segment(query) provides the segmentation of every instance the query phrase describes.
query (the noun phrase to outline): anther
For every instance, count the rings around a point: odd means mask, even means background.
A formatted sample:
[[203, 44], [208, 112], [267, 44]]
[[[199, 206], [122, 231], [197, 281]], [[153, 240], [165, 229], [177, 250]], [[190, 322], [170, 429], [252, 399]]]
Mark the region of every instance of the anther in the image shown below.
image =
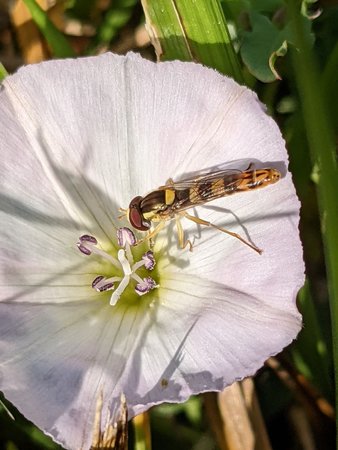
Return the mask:
[[[94, 245], [94, 247], [98, 243], [95, 237], [88, 235], [82, 235], [77, 243], [78, 248], [83, 254], [87, 255], [91, 255], [92, 253], [92, 251], [91, 246]], [[88, 244], [90, 245], [85, 245]]]
[[114, 283], [108, 283], [98, 288], [95, 289], [99, 291], [100, 292], [102, 292], [114, 289]]
[[100, 281], [101, 281], [105, 278], [102, 276], [98, 276], [93, 280], [92, 284], [92, 288], [95, 289], [96, 289], [96, 287]]
[[120, 280], [120, 278], [119, 277], [115, 277], [107, 280], [104, 276], [98, 276], [93, 280], [92, 284], [92, 288], [96, 290], [98, 292], [102, 292], [114, 289], [114, 281]]
[[78, 242], [77, 244], [78, 248], [83, 254], [87, 255], [91, 255], [91, 250]]
[[157, 287], [159, 287], [158, 286], [154, 280], [150, 277], [146, 277], [139, 283], [135, 286], [135, 292], [140, 296], [141, 296], [147, 293], [151, 290]]
[[127, 244], [131, 245], [132, 246], [136, 245], [137, 241], [135, 236], [134, 234], [129, 228], [125, 227], [122, 227], [117, 229], [117, 235], [118, 243], [119, 247], [124, 248], [125, 248]]
[[80, 243], [87, 242], [91, 243], [95, 245], [97, 245], [97, 240], [94, 236], [86, 235], [82, 235], [79, 239]]
[[154, 267], [156, 263], [153, 252], [149, 250], [142, 256], [142, 260], [144, 261], [144, 265], [147, 270], [153, 270]]

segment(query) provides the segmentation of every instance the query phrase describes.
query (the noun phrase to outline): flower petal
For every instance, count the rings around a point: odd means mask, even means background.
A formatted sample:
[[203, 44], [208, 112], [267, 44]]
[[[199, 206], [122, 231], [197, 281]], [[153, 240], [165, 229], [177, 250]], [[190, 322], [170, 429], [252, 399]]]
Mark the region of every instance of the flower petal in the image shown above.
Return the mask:
[[[244, 169], [253, 161], [258, 167], [287, 164], [286, 150], [278, 128], [266, 114], [252, 92], [215, 72], [195, 64], [176, 62], [154, 64], [131, 54], [125, 57], [107, 54], [96, 58], [50, 62], [25, 68], [5, 80], [0, 95], [0, 139], [4, 144], [3, 162], [0, 167], [1, 199], [0, 221], [4, 229], [0, 255], [0, 270], [2, 291], [0, 312], [1, 388], [22, 412], [55, 439], [72, 449], [89, 448], [97, 399], [103, 394], [103, 423], [120, 401], [121, 391], [126, 395], [130, 415], [135, 414], [163, 401], [182, 401], [194, 393], [222, 388], [236, 379], [253, 374], [268, 357], [278, 352], [295, 337], [301, 326], [295, 303], [295, 294], [303, 279], [303, 267], [297, 230], [299, 206], [288, 174], [276, 185], [214, 202], [197, 212], [204, 218], [237, 232], [265, 250], [261, 257], [235, 239], [215, 230], [188, 224], [185, 228], [198, 237], [192, 254], [178, 249], [172, 223], [160, 235], [154, 250], [155, 268], [151, 275], [159, 286], [131, 306], [121, 298], [113, 308], [109, 303], [111, 292], [97, 292], [90, 286], [97, 276], [111, 277], [108, 262], [101, 263], [95, 255], [85, 256], [78, 251], [76, 243], [81, 235], [93, 235], [106, 252], [116, 251], [117, 242], [114, 228], [123, 225], [117, 218], [119, 206], [127, 207], [131, 199], [163, 184], [170, 176], [177, 180], [192, 172], [217, 166]], [[223, 222], [224, 206], [231, 211]]]
[[55, 305], [3, 304], [1, 311], [1, 380], [1, 387], [9, 398], [26, 415], [55, 439], [70, 448], [89, 448], [96, 402], [102, 390], [104, 397], [104, 415], [108, 414], [108, 408], [114, 409], [122, 391], [126, 396], [131, 416], [164, 401], [174, 402], [183, 401], [194, 393], [212, 390], [221, 390], [233, 381], [255, 373], [268, 357], [278, 352], [295, 337], [301, 324], [300, 316], [296, 310], [288, 311], [222, 285], [175, 273], [163, 277], [161, 288], [153, 308], [140, 301], [139, 307], [132, 310], [121, 307], [110, 308], [107, 302], [85, 302], [81, 304]]
[[[5, 78], [4, 88], [12, 103], [16, 113], [42, 166], [56, 186], [60, 182], [65, 183], [75, 200], [76, 209], [82, 212], [89, 207], [95, 212], [95, 218], [102, 224], [117, 218], [110, 215], [121, 206], [128, 206], [128, 202], [136, 195], [140, 195], [165, 183], [168, 178], [177, 178], [189, 172], [236, 160], [266, 160], [267, 155], [273, 161], [285, 159], [285, 149], [280, 147], [280, 133], [272, 119], [262, 112], [262, 107], [253, 92], [212, 70], [199, 65], [174, 61], [157, 65], [132, 54], [125, 57], [109, 54], [94, 58], [85, 58], [76, 60], [54, 61], [21, 69], [17, 75]], [[86, 197], [80, 199], [77, 190], [76, 182]], [[76, 181], [70, 182], [69, 177], [74, 177]]]
[[139, 380], [134, 375], [127, 385], [126, 395], [128, 399], [129, 386], [133, 387], [133, 398], [138, 395], [139, 400], [132, 409], [132, 413], [139, 413], [151, 405], [164, 401], [183, 401], [189, 396], [196, 393], [213, 390], [221, 390], [235, 380], [254, 374], [268, 357], [277, 353], [297, 335], [301, 325], [301, 317], [295, 307], [287, 311], [277, 305], [266, 302], [221, 284], [212, 283], [197, 277], [180, 274], [174, 272], [161, 279], [160, 304], [148, 313], [150, 324], [138, 352], [134, 353], [133, 370], [129, 369], [131, 374], [137, 374], [136, 367], [142, 367]]
[[6, 392], [7, 398], [15, 404], [24, 414], [58, 442], [71, 449], [90, 448], [96, 405], [99, 395], [104, 394], [103, 416], [102, 425], [110, 406], [113, 414], [118, 403], [112, 404], [114, 396], [118, 397], [124, 388], [121, 378], [126, 366], [127, 360], [132, 351], [142, 316], [134, 313], [125, 314], [125, 310], [110, 307], [106, 297], [105, 301], [69, 303], [61, 306], [50, 304], [2, 304], [0, 315], [1, 326], [0, 333], [1, 363], [0, 367], [1, 379], [0, 388]]

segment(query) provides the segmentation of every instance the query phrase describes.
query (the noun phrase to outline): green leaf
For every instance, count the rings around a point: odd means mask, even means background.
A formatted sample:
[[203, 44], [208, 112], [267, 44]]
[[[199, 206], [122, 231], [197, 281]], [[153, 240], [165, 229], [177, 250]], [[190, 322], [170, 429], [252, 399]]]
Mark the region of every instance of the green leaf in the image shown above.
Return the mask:
[[104, 43], [108, 43], [112, 41], [117, 35], [120, 30], [130, 19], [134, 9], [137, 0], [115, 0], [112, 4], [108, 11], [106, 12], [103, 20], [97, 32], [97, 35], [95, 41], [96, 45]]
[[192, 396], [184, 405], [184, 410], [188, 418], [196, 427], [200, 425], [202, 422], [202, 408], [201, 401], [200, 397], [196, 396]]
[[321, 11], [321, 10], [318, 4], [318, 0], [302, 0], [301, 8], [301, 12], [303, 16], [310, 19], [314, 19], [318, 17], [320, 15]]
[[241, 48], [241, 54], [243, 61], [246, 65], [251, 73], [258, 79], [264, 82], [270, 82], [279, 77], [275, 67], [275, 62], [277, 58], [283, 50], [285, 55], [287, 47], [287, 42], [284, 30], [280, 31], [273, 25], [269, 18], [260, 13], [250, 12], [250, 19], [252, 27], [252, 32], [245, 32]]
[[236, 0], [232, 1], [226, 0], [220, 0], [222, 8], [227, 19], [230, 20], [236, 21], [243, 12], [249, 10], [250, 8], [250, 0]]
[[[288, 24], [280, 28], [273, 23], [270, 18], [251, 9], [249, 13], [252, 31], [243, 33], [243, 39], [241, 49], [241, 54], [243, 61], [248, 68], [251, 74], [261, 81], [266, 82], [271, 82], [277, 79], [281, 79], [275, 66], [277, 59], [287, 54], [288, 44], [293, 43], [292, 33]], [[311, 23], [304, 17], [304, 26], [310, 30]]]
[[37, 4], [35, 0], [23, 0], [30, 12], [34, 21], [38, 27], [48, 43], [51, 49], [54, 56], [62, 58], [75, 56], [75, 53], [69, 44], [67, 40], [63, 34], [57, 29], [48, 17], [45, 11]]
[[0, 83], [8, 74], [8, 73], [2, 63], [0, 63]]
[[141, 0], [145, 13], [148, 30], [157, 54], [158, 59], [165, 60], [179, 59], [185, 61], [194, 61], [202, 63], [219, 71], [233, 77], [239, 81], [243, 81], [240, 65], [232, 44], [227, 25], [219, 0]]
[[10, 419], [14, 421], [15, 419], [13, 415], [9, 409], [4, 403], [4, 402], [0, 400], [0, 410], [3, 409]]
[[202, 419], [202, 407], [201, 398], [198, 396], [191, 396], [186, 402], [179, 404], [163, 404], [156, 407], [156, 414], [165, 417], [169, 418], [175, 415], [181, 414], [185, 414], [190, 421], [195, 427], [200, 426]]
[[251, 0], [250, 2], [252, 10], [259, 12], [272, 13], [273, 13], [279, 8], [284, 5], [284, 4], [283, 0]]

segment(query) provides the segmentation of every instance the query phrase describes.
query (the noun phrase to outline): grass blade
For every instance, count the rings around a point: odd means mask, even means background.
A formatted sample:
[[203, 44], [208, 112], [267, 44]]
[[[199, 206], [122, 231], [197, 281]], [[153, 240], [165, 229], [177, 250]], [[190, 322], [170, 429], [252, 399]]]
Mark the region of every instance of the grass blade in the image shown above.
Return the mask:
[[202, 63], [234, 78], [240, 82], [244, 82], [239, 61], [232, 44], [227, 25], [219, 0], [166, 0], [141, 0], [145, 13], [148, 30], [155, 48], [158, 58], [162, 60], [179, 59], [185, 61], [194, 61]]
[[30, 12], [34, 21], [40, 30], [49, 45], [54, 56], [62, 58], [75, 56], [75, 52], [73, 50], [65, 37], [54, 25], [48, 17], [47, 13], [37, 4], [35, 0], [23, 0]]

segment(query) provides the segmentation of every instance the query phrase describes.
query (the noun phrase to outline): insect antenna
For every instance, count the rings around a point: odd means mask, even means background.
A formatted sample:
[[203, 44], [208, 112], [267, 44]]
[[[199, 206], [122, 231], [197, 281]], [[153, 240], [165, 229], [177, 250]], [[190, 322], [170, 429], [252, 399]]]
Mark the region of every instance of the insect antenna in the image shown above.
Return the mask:
[[123, 213], [119, 215], [118, 218], [120, 220], [127, 216], [128, 216], [129, 207], [128, 209], [122, 208], [120, 206], [119, 211], [119, 212]]

